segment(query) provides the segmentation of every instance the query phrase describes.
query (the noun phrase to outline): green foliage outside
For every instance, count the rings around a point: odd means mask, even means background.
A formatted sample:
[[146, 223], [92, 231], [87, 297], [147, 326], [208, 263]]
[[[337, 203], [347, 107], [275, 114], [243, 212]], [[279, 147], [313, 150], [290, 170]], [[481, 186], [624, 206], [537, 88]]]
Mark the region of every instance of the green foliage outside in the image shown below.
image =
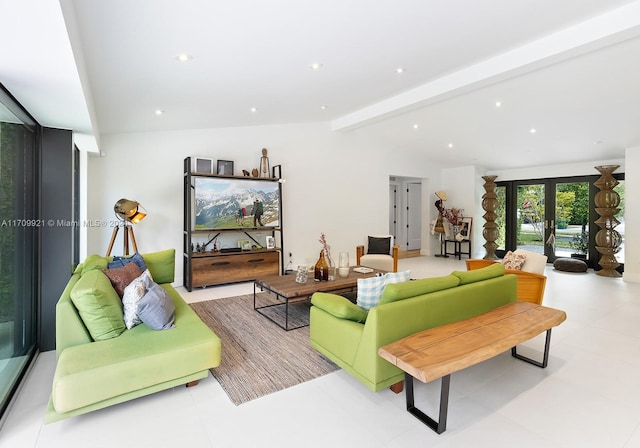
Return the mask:
[[[556, 238], [555, 244], [557, 248], [573, 249], [578, 253], [584, 253], [588, 252], [589, 234], [588, 229], [590, 200], [589, 199], [589, 182], [557, 183], [556, 200], [556, 210], [557, 228], [556, 237], [563, 235], [562, 230], [567, 229], [574, 229], [572, 239]], [[518, 207], [516, 235], [518, 245], [542, 246], [544, 244], [545, 194], [543, 185], [522, 185], [517, 188], [517, 201]], [[496, 190], [499, 203], [497, 211], [498, 217], [496, 221], [499, 230], [498, 247], [504, 248], [506, 231], [504, 218], [506, 214], [506, 188], [499, 186]], [[624, 181], [621, 181], [614, 189], [620, 196], [620, 211], [616, 216], [619, 220], [623, 219], [625, 205], [625, 196]], [[524, 223], [531, 225], [532, 230], [521, 228]], [[579, 233], [575, 233], [576, 227], [580, 228]], [[598, 227], [594, 225], [593, 231], [597, 231]]]
[[522, 239], [522, 223], [531, 224], [535, 236], [533, 240], [542, 243], [544, 236], [544, 209], [545, 205], [544, 200], [544, 185], [524, 185], [518, 187], [517, 192], [518, 215], [517, 220], [517, 244], [525, 244]]

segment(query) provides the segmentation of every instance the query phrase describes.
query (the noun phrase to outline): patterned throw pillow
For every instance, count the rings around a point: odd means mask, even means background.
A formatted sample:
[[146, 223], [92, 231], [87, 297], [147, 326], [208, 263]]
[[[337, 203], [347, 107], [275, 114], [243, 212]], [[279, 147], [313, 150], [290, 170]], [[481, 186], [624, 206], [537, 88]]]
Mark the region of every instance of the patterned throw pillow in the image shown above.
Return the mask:
[[404, 272], [391, 273], [393, 272], [387, 273], [385, 275], [362, 279], [358, 279], [357, 294], [356, 304], [367, 311], [378, 305], [385, 287], [388, 284], [400, 283], [408, 281], [410, 276], [410, 271], [402, 271]]
[[124, 293], [124, 289], [135, 279], [143, 273], [135, 263], [130, 263], [122, 267], [111, 269], [104, 269], [103, 271], [110, 280], [114, 288], [120, 297], [121, 299]]
[[357, 299], [356, 301], [357, 305], [367, 311], [378, 304], [386, 283], [385, 276], [377, 276], [363, 279], [357, 279]]
[[385, 276], [386, 284], [390, 284], [401, 283], [408, 281], [410, 277], [410, 272], [412, 271], [403, 271], [401, 272], [390, 272], [385, 274]]
[[521, 270], [526, 260], [526, 256], [523, 254], [517, 254], [509, 250], [502, 261], [506, 269], [517, 270]]

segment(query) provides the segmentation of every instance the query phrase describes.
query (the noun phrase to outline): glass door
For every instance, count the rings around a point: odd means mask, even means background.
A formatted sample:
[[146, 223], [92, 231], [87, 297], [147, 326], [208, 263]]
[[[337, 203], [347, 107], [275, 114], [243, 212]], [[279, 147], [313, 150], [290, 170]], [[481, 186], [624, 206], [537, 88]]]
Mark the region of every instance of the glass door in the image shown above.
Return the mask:
[[[577, 177], [498, 182], [496, 190], [499, 202], [498, 208], [496, 212], [499, 216], [497, 220], [499, 232], [497, 256], [502, 257], [507, 250], [522, 249], [546, 255], [550, 264], [558, 257], [571, 257], [584, 259], [593, 269], [599, 269], [598, 263], [600, 256], [596, 248], [595, 237], [600, 228], [595, 223], [599, 216], [596, 212], [593, 198], [599, 190], [593, 185], [599, 175]], [[619, 263], [624, 265], [624, 212], [625, 206], [624, 183], [624, 173], [615, 176], [619, 183], [614, 189], [620, 196], [620, 210], [616, 217], [619, 222], [615, 229], [621, 235], [622, 243], [616, 256]]]
[[543, 254], [545, 253], [545, 244], [548, 240], [551, 231], [548, 218], [549, 214], [547, 211], [545, 193], [547, 189], [545, 183], [535, 183], [531, 184], [520, 184], [516, 185], [516, 243], [515, 248]]
[[553, 182], [555, 195], [554, 199], [555, 205], [553, 227], [553, 237], [548, 249], [551, 262], [559, 257], [572, 257], [587, 260], [589, 255], [590, 221], [589, 217], [590, 205], [589, 182], [585, 181], [577, 182]]

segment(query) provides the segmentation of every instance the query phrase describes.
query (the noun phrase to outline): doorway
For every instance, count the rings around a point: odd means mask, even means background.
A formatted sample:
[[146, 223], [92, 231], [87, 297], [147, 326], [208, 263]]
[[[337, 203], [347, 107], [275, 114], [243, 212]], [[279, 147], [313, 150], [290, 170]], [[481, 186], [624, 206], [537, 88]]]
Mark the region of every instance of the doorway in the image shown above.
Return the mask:
[[390, 234], [394, 235], [394, 240], [400, 247], [400, 251], [421, 250], [422, 224], [422, 208], [421, 203], [422, 183], [420, 179], [391, 176], [389, 188], [389, 230]]
[[[599, 175], [578, 177], [499, 182], [496, 191], [499, 201], [498, 218], [499, 233], [498, 246], [502, 251], [518, 249], [523, 249], [547, 255], [549, 264], [561, 257], [574, 257], [584, 259], [590, 267], [598, 269], [597, 262], [600, 258], [595, 246], [595, 235], [601, 229], [595, 223], [599, 216], [596, 212], [593, 199], [598, 190], [593, 184]], [[619, 185], [615, 188], [621, 198], [620, 212], [616, 216], [620, 223], [616, 230], [621, 234], [623, 242], [617, 255], [618, 262], [624, 264], [624, 175], [618, 175]]]

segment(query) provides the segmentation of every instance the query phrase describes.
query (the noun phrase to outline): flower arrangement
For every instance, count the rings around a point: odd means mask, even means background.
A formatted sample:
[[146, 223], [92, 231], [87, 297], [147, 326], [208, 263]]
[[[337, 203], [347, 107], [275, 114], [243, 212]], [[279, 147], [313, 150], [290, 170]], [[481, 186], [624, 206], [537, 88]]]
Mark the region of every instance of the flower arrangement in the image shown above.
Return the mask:
[[460, 226], [462, 222], [464, 216], [463, 214], [464, 210], [456, 208], [444, 208], [442, 213], [444, 218], [448, 220], [452, 225], [456, 226]]
[[327, 263], [330, 267], [334, 266], [333, 260], [332, 260], [330, 252], [330, 247], [326, 240], [326, 237], [324, 233], [321, 233], [321, 235], [319, 241], [322, 244], [323, 248], [323, 252], [324, 252]]

